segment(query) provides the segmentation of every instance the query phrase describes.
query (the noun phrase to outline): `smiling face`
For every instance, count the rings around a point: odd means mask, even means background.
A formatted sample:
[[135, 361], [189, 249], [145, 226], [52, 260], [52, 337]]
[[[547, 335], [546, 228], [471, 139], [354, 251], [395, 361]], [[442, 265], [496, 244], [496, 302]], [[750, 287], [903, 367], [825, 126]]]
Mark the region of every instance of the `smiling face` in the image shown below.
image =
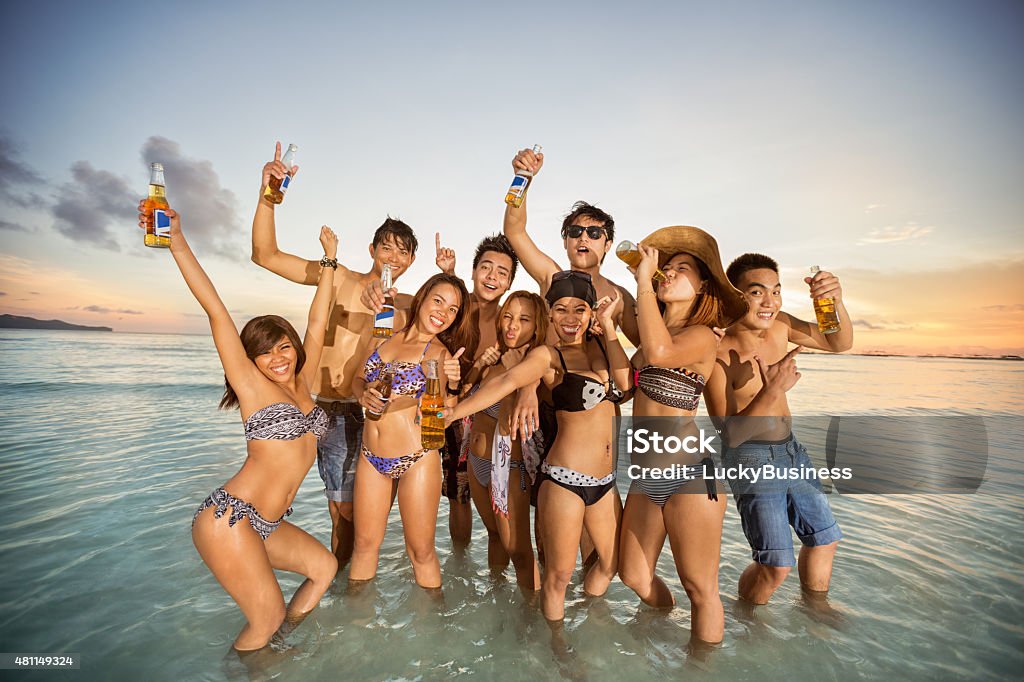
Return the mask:
[[570, 297], [563, 297], [555, 301], [551, 307], [551, 322], [555, 329], [560, 340], [567, 343], [579, 342], [588, 328], [592, 317], [592, 311], [589, 305], [581, 299]]
[[778, 273], [768, 268], [759, 268], [745, 271], [739, 278], [738, 287], [743, 294], [749, 306], [747, 313], [739, 322], [740, 325], [755, 329], [769, 329], [782, 307], [781, 287]]
[[507, 254], [491, 251], [485, 251], [473, 271], [472, 277], [474, 294], [483, 302], [492, 302], [498, 300], [509, 288], [511, 284], [512, 260]]
[[684, 303], [694, 301], [707, 285], [706, 281], [701, 279], [700, 267], [696, 258], [690, 254], [680, 253], [669, 259], [662, 270], [667, 278], [658, 285], [657, 296], [659, 300], [665, 302], [680, 302]]
[[373, 272], [381, 272], [384, 264], [391, 265], [393, 279], [398, 277], [407, 270], [415, 259], [415, 257], [406, 246], [402, 245], [393, 235], [387, 235], [376, 247], [371, 244], [369, 248], [369, 252], [374, 261]]
[[253, 361], [262, 374], [275, 383], [288, 383], [294, 378], [298, 359], [298, 353], [291, 340], [283, 335], [269, 350], [254, 357]]
[[424, 297], [417, 311], [417, 325], [423, 330], [433, 334], [437, 334], [447, 329], [454, 322], [462, 304], [461, 295], [456, 287], [447, 283], [440, 283], [433, 287]]
[[533, 305], [524, 298], [519, 297], [511, 300], [505, 308], [499, 320], [501, 337], [505, 346], [509, 348], [517, 348], [529, 342], [533, 338], [537, 322]]
[[578, 237], [565, 236], [564, 242], [571, 269], [578, 270], [584, 270], [599, 266], [605, 255], [612, 246], [602, 221], [588, 216], [578, 216], [572, 224], [584, 228], [598, 228], [602, 231], [596, 240], [584, 229]]

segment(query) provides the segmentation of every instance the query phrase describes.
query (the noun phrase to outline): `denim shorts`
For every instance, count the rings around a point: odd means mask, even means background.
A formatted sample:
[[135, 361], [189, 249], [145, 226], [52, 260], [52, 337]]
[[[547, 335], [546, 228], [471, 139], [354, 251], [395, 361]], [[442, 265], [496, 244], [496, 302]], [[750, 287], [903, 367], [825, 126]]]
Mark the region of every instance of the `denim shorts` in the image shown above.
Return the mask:
[[[756, 482], [730, 480], [744, 533], [752, 550], [752, 560], [763, 565], [784, 567], [795, 565], [796, 561], [790, 526], [795, 531], [802, 544], [809, 547], [828, 545], [841, 539], [842, 535], [818, 480], [813, 477], [781, 480], [781, 475], [773, 479], [760, 479]], [[804, 447], [791, 435], [788, 440], [780, 442], [766, 442], [750, 441], [738, 447], [726, 450], [723, 455], [723, 463], [727, 468], [739, 466], [762, 470], [773, 469], [778, 472], [799, 468], [820, 468], [813, 464]]]
[[362, 438], [364, 419], [362, 408], [358, 403], [352, 402], [318, 400], [317, 404], [325, 410], [330, 420], [327, 432], [319, 441], [317, 449], [317, 463], [319, 474], [325, 485], [325, 494], [328, 500], [338, 502], [349, 502], [353, 501], [354, 482]]

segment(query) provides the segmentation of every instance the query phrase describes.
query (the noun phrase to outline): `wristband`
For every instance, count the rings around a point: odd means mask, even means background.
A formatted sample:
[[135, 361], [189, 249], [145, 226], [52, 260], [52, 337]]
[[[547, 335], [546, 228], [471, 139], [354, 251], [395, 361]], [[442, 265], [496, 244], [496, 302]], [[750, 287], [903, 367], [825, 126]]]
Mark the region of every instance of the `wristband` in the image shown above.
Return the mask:
[[320, 267], [329, 267], [336, 270], [338, 266], [337, 258], [329, 258], [325, 255], [320, 261]]
[[656, 292], [653, 290], [645, 290], [637, 292], [637, 296], [636, 296], [638, 300], [641, 296], [650, 294], [651, 295], [655, 295], [656, 297]]
[[447, 395], [452, 396], [458, 396], [460, 393], [460, 386], [457, 386], [453, 389], [450, 385], [446, 383], [445, 387]]

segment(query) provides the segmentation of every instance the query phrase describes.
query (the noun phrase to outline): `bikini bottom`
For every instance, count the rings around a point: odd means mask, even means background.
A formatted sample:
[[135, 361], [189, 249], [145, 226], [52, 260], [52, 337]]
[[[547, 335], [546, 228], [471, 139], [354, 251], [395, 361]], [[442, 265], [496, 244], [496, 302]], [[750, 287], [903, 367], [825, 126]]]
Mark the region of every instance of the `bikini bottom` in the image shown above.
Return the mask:
[[430, 451], [427, 449], [422, 449], [410, 454], [392, 458], [376, 456], [364, 445], [361, 446], [362, 454], [374, 467], [381, 475], [389, 477], [393, 479], [399, 479], [418, 461]]
[[564, 467], [550, 465], [545, 461], [541, 466], [540, 482], [549, 481], [579, 496], [586, 506], [591, 506], [604, 497], [607, 492], [615, 488], [615, 472], [613, 471], [601, 479]]
[[291, 506], [279, 520], [271, 522], [264, 518], [251, 504], [229, 494], [224, 488], [220, 487], [211, 493], [200, 505], [194, 515], [192, 525], [203, 511], [210, 507], [216, 507], [214, 514], [218, 519], [224, 515], [228, 507], [232, 507], [232, 512], [229, 518], [229, 526], [233, 527], [240, 519], [247, 518], [254, 531], [265, 541], [270, 534], [280, 526], [284, 518], [292, 514]]

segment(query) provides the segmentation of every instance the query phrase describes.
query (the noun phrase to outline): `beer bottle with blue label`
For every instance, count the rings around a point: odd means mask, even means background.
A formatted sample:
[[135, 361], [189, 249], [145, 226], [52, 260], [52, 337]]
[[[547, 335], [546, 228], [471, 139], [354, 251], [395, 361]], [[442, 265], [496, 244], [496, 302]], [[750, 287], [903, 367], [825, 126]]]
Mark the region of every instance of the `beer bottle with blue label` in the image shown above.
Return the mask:
[[283, 200], [292, 178], [290, 171], [294, 164], [295, 154], [298, 148], [295, 144], [289, 144], [285, 154], [281, 160], [288, 170], [283, 180], [272, 176], [269, 180], [268, 185], [264, 191], [264, 197], [273, 204], [280, 204]]
[[170, 220], [165, 210], [170, 208], [166, 198], [166, 194], [163, 167], [161, 163], [152, 163], [148, 197], [144, 202], [145, 228], [144, 244], [149, 247], [169, 248], [170, 244]]
[[[392, 336], [394, 325], [394, 302], [391, 296], [386, 293], [384, 303], [380, 312], [375, 314], [373, 334], [373, 338], [388, 338]], [[384, 292], [388, 292], [393, 287], [393, 282], [390, 264], [385, 264], [382, 266], [381, 287]]]
[[[533, 173], [526, 170], [519, 170], [516, 174], [507, 193], [505, 200], [507, 204], [517, 208], [521, 206], [525, 198], [525, 194], [532, 179]], [[542, 150], [542, 146], [534, 144], [532, 150], [535, 154], [539, 154]]]

